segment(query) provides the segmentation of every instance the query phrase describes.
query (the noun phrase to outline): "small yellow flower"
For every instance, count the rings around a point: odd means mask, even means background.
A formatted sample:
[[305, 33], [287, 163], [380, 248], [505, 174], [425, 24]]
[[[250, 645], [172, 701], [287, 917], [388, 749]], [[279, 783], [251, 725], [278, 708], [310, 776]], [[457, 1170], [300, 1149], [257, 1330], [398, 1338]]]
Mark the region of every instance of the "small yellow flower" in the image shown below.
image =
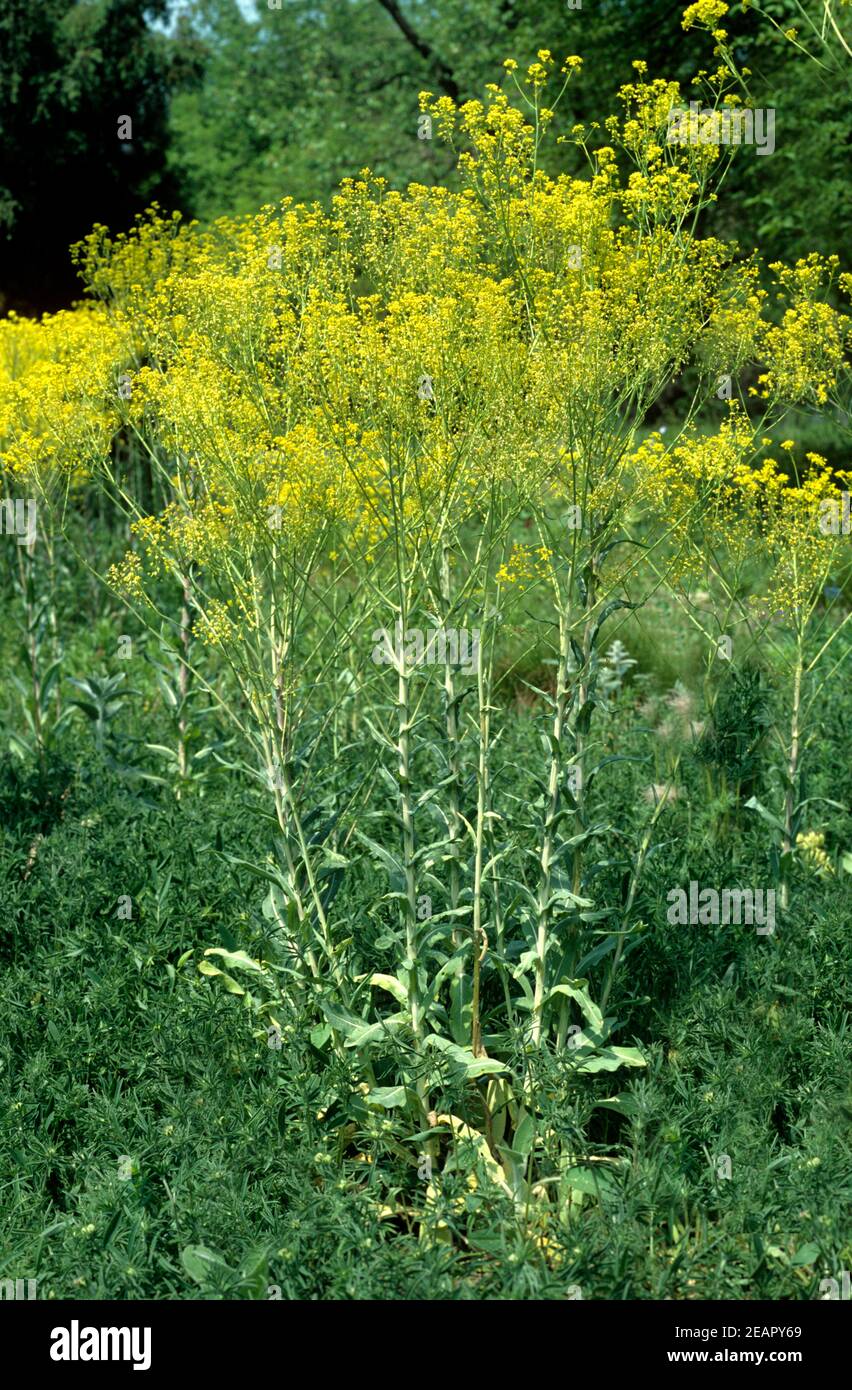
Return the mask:
[[813, 872], [822, 877], [833, 874], [834, 870], [829, 857], [824, 848], [825, 836], [823, 832], [812, 831], [798, 834], [796, 842], [802, 853], [803, 858]]
[[722, 0], [698, 0], [698, 2], [688, 7], [683, 16], [682, 27], [686, 30], [698, 26], [713, 30], [719, 20], [729, 12], [729, 6]]

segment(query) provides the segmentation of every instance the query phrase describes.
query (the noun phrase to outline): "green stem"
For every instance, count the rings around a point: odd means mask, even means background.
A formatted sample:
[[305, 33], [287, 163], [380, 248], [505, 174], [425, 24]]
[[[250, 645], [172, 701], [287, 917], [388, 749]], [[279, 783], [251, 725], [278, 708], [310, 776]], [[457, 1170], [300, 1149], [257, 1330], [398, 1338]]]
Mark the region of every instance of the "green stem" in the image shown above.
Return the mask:
[[551, 893], [554, 828], [559, 806], [559, 778], [561, 767], [561, 744], [568, 699], [568, 676], [570, 645], [568, 622], [564, 607], [559, 606], [560, 642], [555, 711], [553, 724], [548, 787], [540, 857], [537, 918], [534, 996], [531, 1021], [531, 1040], [536, 1047], [541, 1043], [546, 975], [545, 971], [549, 921], [549, 901]]
[[488, 787], [488, 759], [490, 735], [490, 703], [481, 651], [477, 674], [477, 685], [479, 720], [479, 746], [477, 772], [477, 807], [475, 840], [472, 947], [473, 954], [472, 969], [473, 974], [471, 1012], [471, 1046], [474, 1056], [479, 1056], [482, 1050], [480, 999], [481, 966], [484, 942], [482, 921], [483, 893], [483, 868]]
[[[796, 662], [794, 670], [793, 693], [790, 730], [790, 743], [787, 770], [788, 781], [785, 792], [783, 850], [786, 855], [794, 848], [793, 835], [793, 822], [796, 806], [796, 784], [799, 767], [801, 736], [800, 714], [801, 710], [802, 680], [804, 665], [802, 632], [800, 627], [797, 632]], [[781, 908], [787, 910], [789, 903], [789, 891], [788, 872], [786, 867], [782, 873], [781, 886]]]

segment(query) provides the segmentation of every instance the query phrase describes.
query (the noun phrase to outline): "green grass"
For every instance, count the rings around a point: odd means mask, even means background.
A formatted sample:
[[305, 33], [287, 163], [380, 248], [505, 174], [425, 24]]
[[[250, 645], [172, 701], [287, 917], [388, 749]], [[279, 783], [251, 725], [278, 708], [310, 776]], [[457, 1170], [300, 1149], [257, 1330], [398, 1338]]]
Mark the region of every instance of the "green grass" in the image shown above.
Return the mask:
[[[626, 1159], [617, 1179], [562, 1232], [549, 1265], [498, 1201], [477, 1211], [472, 1242], [431, 1250], [379, 1211], [387, 1194], [411, 1181], [392, 1149], [374, 1140], [369, 1165], [337, 1157], [337, 1114], [353, 1084], [347, 1074], [318, 1070], [309, 1043], [272, 1050], [253, 1040], [245, 1013], [177, 962], [183, 950], [219, 942], [249, 944], [260, 929], [252, 893], [219, 854], [262, 851], [266, 828], [250, 803], [225, 783], [203, 801], [177, 805], [166, 791], [141, 796], [115, 776], [76, 773], [69, 759], [27, 776], [7, 762], [0, 775], [2, 906], [0, 910], [0, 1010], [7, 1021], [0, 1052], [3, 1277], [38, 1277], [40, 1297], [263, 1296], [341, 1298], [563, 1297], [576, 1284], [587, 1298], [812, 1298], [820, 1278], [849, 1266], [852, 1255], [842, 1217], [852, 1197], [852, 1137], [847, 999], [850, 948], [845, 885], [829, 883], [803, 894], [794, 931], [768, 941], [743, 928], [671, 928], [648, 896], [643, 911], [658, 924], [630, 959], [633, 1001], [620, 1004], [628, 1032], [643, 1040], [651, 1062], [646, 1074], [629, 1084], [629, 1115], [613, 1117], [557, 1079], [556, 1125], [585, 1134], [588, 1147]], [[182, 1251], [198, 1244], [220, 1253], [223, 1261], [199, 1287], [182, 1263]], [[667, 839], [653, 883], [678, 881], [678, 838]], [[239, 1266], [260, 1259], [261, 1281], [240, 1285]], [[713, 1170], [724, 1153], [731, 1157], [732, 1179], [718, 1179]], [[133, 897], [131, 920], [117, 917], [118, 899]], [[121, 1176], [123, 1157], [132, 1159], [132, 1177]], [[26, 873], [36, 835], [44, 836]]]
[[[649, 810], [642, 794], [679, 749], [678, 798], [664, 813], [635, 908], [644, 925], [612, 996], [620, 1042], [640, 1044], [649, 1062], [644, 1072], [577, 1079], [552, 1059], [539, 1064], [542, 1130], [583, 1154], [611, 1160], [608, 1176], [540, 1248], [508, 1200], [459, 1171], [442, 1175], [441, 1211], [453, 1239], [425, 1242], [403, 1213], [415, 1204], [419, 1185], [391, 1117], [365, 1126], [354, 1103], [359, 1076], [313, 1044], [294, 1016], [280, 1051], [253, 1037], [251, 1016], [194, 968], [203, 948], [220, 945], [262, 955], [268, 935], [260, 883], [232, 860], [262, 861], [275, 832], [256, 790], [225, 769], [215, 769], [185, 800], [126, 771], [149, 767], [141, 744], [170, 737], [150, 667], [134, 659], [127, 684], [134, 687], [112, 725], [111, 765], [98, 759], [89, 725], [77, 714], [44, 761], [0, 757], [0, 1052], [0, 1278], [37, 1278], [39, 1298], [566, 1298], [607, 1299], [816, 1298], [821, 1280], [852, 1266], [845, 1216], [852, 1201], [852, 1104], [848, 999], [850, 878], [838, 865], [852, 843], [852, 770], [848, 757], [850, 697], [840, 669], [824, 691], [809, 752], [809, 795], [837, 803], [814, 802], [808, 827], [821, 829], [838, 872], [825, 879], [799, 868], [789, 921], [770, 938], [741, 927], [673, 927], [666, 922], [667, 889], [695, 878], [706, 884], [767, 883], [766, 829], [682, 734], [660, 735], [673, 678], [687, 682], [700, 712], [698, 669], [683, 658], [689, 641], [664, 611], [656, 643], [637, 623], [620, 633], [640, 665], [600, 717], [603, 743], [636, 759], [612, 765], [597, 787], [602, 812], [626, 835]], [[393, 960], [385, 885], [370, 859], [356, 857], [341, 889], [342, 920], [357, 928], [359, 969], [380, 970]], [[501, 696], [515, 711], [507, 726], [505, 760], [515, 779], [501, 793], [520, 820], [531, 799], [541, 709], [519, 681], [508, 681]], [[117, 622], [88, 595], [68, 636], [65, 673], [79, 676], [120, 669], [110, 649]], [[749, 790], [777, 807], [769, 748], [760, 743]], [[617, 902], [623, 866], [615, 855], [597, 871], [596, 894]], [[528, 679], [548, 670], [546, 650], [525, 656]], [[4, 683], [0, 704], [14, 726], [17, 693]], [[13, 661], [16, 646], [7, 626], [3, 652]], [[781, 698], [769, 672], [766, 700]], [[485, 966], [485, 1000], [497, 984]], [[599, 1104], [618, 1092], [618, 1113]]]

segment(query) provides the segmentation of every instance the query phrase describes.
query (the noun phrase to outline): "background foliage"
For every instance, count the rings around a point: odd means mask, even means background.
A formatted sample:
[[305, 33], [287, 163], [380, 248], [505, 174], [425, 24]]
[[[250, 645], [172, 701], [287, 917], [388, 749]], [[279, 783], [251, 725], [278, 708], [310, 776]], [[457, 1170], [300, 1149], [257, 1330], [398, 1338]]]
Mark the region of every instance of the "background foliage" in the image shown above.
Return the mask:
[[[605, 0], [573, 10], [562, 0], [285, 0], [277, 10], [246, 0], [41, 0], [4, 0], [0, 15], [0, 229], [3, 238], [0, 302], [11, 308], [56, 309], [76, 293], [66, 249], [98, 220], [118, 232], [153, 199], [204, 219], [249, 210], [287, 195], [327, 203], [340, 180], [368, 166], [398, 188], [410, 181], [441, 184], [452, 174], [453, 162], [436, 142], [417, 140], [417, 94], [424, 88], [462, 100], [478, 95], [507, 55], [528, 62], [540, 47], [583, 55], [586, 75], [570, 92], [577, 120], [596, 118], [631, 74], [632, 59], [646, 59], [651, 73], [687, 81], [707, 57], [706, 35], [682, 30], [680, 0]], [[849, 268], [852, 195], [844, 155], [852, 132], [849, 63], [838, 45], [820, 45], [802, 21], [802, 9], [821, 27], [822, 0], [767, 0], [760, 13], [735, 5], [731, 28], [738, 63], [751, 69], [756, 104], [777, 109], [777, 148], [773, 157], [740, 159], [732, 174], [721, 234], [788, 260], [812, 250], [838, 253]], [[133, 144], [117, 140], [117, 117], [133, 117]], [[794, 25], [817, 63], [783, 36]], [[849, 8], [836, 14], [849, 42]]]

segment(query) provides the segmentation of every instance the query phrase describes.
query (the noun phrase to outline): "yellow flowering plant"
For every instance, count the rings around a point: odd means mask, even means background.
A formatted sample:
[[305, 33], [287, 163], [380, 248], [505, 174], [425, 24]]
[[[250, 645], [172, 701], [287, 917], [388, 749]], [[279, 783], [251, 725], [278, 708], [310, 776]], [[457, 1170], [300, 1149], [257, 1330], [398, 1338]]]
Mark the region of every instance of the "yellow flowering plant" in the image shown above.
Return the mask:
[[[747, 662], [762, 650], [769, 651], [789, 691], [786, 726], [775, 726], [775, 737], [783, 758], [776, 770], [782, 786], [783, 808], [780, 817], [752, 798], [750, 805], [773, 830], [772, 868], [781, 885], [781, 907], [789, 906], [789, 873], [795, 855], [798, 830], [808, 802], [801, 789], [805, 728], [825, 682], [814, 676], [850, 620], [826, 594], [844, 568], [844, 506], [848, 513], [849, 472], [831, 467], [823, 456], [810, 451], [798, 464], [793, 439], [781, 442], [781, 460], [765, 453], [773, 438], [764, 431], [777, 430], [792, 409], [814, 413], [829, 409], [848, 419], [850, 319], [836, 301], [849, 291], [849, 277], [838, 275], [838, 257], [812, 254], [789, 267], [774, 262], [770, 267], [774, 319], [762, 325], [759, 337], [761, 367], [747, 392], [741, 388], [747, 364], [739, 363], [738, 399], [729, 399], [728, 418], [721, 428], [730, 441], [738, 435], [740, 447], [714, 466], [706, 457], [708, 441], [700, 437], [666, 447], [659, 433], [649, 436], [640, 447], [639, 456], [656, 455], [656, 473], [676, 511], [683, 511], [688, 524], [676, 527], [684, 543], [684, 564], [664, 576], [652, 556], [650, 565], [660, 579], [667, 578], [695, 628], [707, 639], [708, 676], [718, 659], [731, 660], [735, 643], [737, 659]], [[695, 522], [689, 505], [701, 480], [716, 475], [713, 505]], [[691, 595], [709, 586], [716, 600], [713, 623]], [[757, 420], [744, 414], [748, 406], [762, 410]]]
[[16, 544], [7, 547], [14, 587], [19, 599], [27, 681], [12, 677], [20, 693], [28, 737], [10, 730], [9, 745], [21, 757], [34, 752], [40, 759], [67, 721], [71, 710], [63, 707], [61, 690], [62, 648], [57, 611], [57, 590], [63, 562], [57, 543], [69, 502], [80, 490], [86, 476], [83, 458], [108, 450], [116, 427], [110, 401], [117, 384], [116, 335], [97, 306], [82, 307], [45, 316], [39, 322], [11, 315], [0, 321], [0, 484], [5, 532], [14, 534]]
[[[753, 468], [764, 432], [794, 400], [824, 405], [844, 368], [846, 326], [825, 288], [836, 269], [818, 260], [773, 272], [786, 306], [778, 321], [757, 261], [695, 230], [726, 164], [713, 143], [668, 140], [680, 88], [637, 70], [599, 144], [594, 131], [567, 132], [589, 166], [584, 176], [547, 174], [543, 155], [577, 60], [540, 51], [522, 79], [506, 64], [518, 101], [496, 86], [464, 106], [423, 92], [420, 105], [458, 154], [460, 187], [394, 190], [368, 172], [344, 182], [329, 211], [288, 202], [202, 229], [154, 211], [123, 237], [98, 227], [76, 253], [95, 305], [78, 312], [103, 331], [97, 373], [88, 377], [84, 357], [52, 393], [48, 366], [33, 375], [28, 407], [4, 384], [0, 420], [13, 422], [12, 460], [27, 455], [58, 484], [93, 477], [130, 517], [133, 547], [107, 577], [152, 633], [173, 625], [187, 676], [219, 703], [244, 751], [232, 763], [265, 787], [275, 828], [273, 851], [248, 866], [265, 882], [270, 941], [262, 958], [211, 947], [200, 969], [243, 1000], [273, 1042], [298, 1025], [353, 1069], [349, 1127], [398, 1113], [412, 1164], [460, 1163], [461, 1140], [525, 1211], [563, 1213], [577, 1194], [577, 1153], [564, 1147], [558, 1173], [545, 1173], [539, 1079], [550, 1069], [578, 1078], [645, 1064], [637, 1048], [615, 1046], [606, 1007], [616, 973], [638, 928], [633, 905], [665, 797], [618, 852], [629, 884], [623, 905], [595, 899], [597, 856], [616, 836], [598, 817], [596, 786], [610, 760], [598, 730], [602, 645], [616, 617], [641, 605], [655, 585], [694, 574], [698, 526], [727, 536], [732, 517], [777, 573], [796, 555], [804, 612], [819, 576], [798, 502]], [[506, 718], [501, 685], [503, 632], [529, 586], [548, 603], [536, 632], [556, 670], [549, 688], [535, 691], [543, 717], [543, 767], [525, 770], [530, 804], [513, 806], [502, 791]], [[373, 864], [386, 876], [372, 911], [351, 907], [346, 884]], [[684, 401], [680, 427], [667, 441], [649, 425], [672, 387]], [[726, 375], [739, 386], [716, 429], [698, 425]], [[366, 969], [365, 937], [380, 929], [389, 968]], [[829, 495], [830, 479], [802, 483], [808, 507]], [[435, 1225], [435, 1187], [421, 1206]]]
[[[603, 624], [617, 611], [635, 606], [629, 595], [640, 565], [626, 546], [642, 536], [644, 567], [656, 556], [670, 575], [682, 569], [697, 520], [739, 475], [747, 476], [769, 413], [809, 390], [821, 395], [840, 366], [843, 319], [833, 312], [803, 312], [819, 291], [822, 269], [815, 257], [810, 277], [775, 266], [780, 289], [793, 292], [795, 303], [779, 329], [772, 326], [756, 260], [736, 262], [723, 244], [693, 235], [694, 217], [710, 199], [719, 150], [705, 143], [683, 146], [666, 138], [679, 96], [678, 84], [646, 79], [644, 63], [621, 94], [626, 116], [606, 121], [607, 133], [632, 171], [624, 181], [612, 146], [592, 150], [589, 131], [575, 130], [572, 136], [590, 160], [589, 180], [550, 179], [538, 164], [541, 141], [565, 88], [544, 108], [550, 56], [542, 53], [528, 74], [529, 97], [513, 77], [529, 112], [527, 121], [498, 88], [489, 89], [487, 104], [469, 102], [458, 111], [448, 98], [422, 98], [444, 137], [459, 146], [463, 186], [490, 215], [498, 265], [518, 267], [532, 392], [545, 446], [533, 467], [538, 475], [533, 507], [541, 539], [535, 568], [551, 587], [556, 624], [556, 687], [548, 736], [549, 768], [542, 790], [537, 885], [530, 904], [534, 933], [513, 975], [523, 986], [534, 1046], [552, 1029], [557, 1052], [566, 1048], [577, 976], [602, 955], [580, 947], [589, 924], [612, 916], [583, 894], [585, 853], [609, 832], [586, 814], [589, 787], [599, 771], [592, 729]], [[762, 421], [751, 420], [743, 392], [716, 434], [700, 434], [694, 422], [720, 385], [763, 361], [770, 365], [758, 380], [766, 404]], [[679, 433], [667, 446], [657, 434], [636, 445], [646, 418], [668, 384], [684, 375], [688, 363], [695, 384]], [[515, 549], [501, 573], [512, 584], [531, 574], [528, 559]], [[616, 965], [623, 954], [625, 924], [605, 941]], [[643, 836], [633, 863], [631, 900], [649, 848]], [[641, 527], [649, 512], [659, 523], [649, 548]], [[561, 833], [568, 818], [574, 834]]]
[[[741, 666], [770, 657], [774, 671], [787, 690], [780, 717], [773, 725], [773, 736], [781, 757], [774, 769], [781, 789], [781, 811], [772, 811], [753, 797], [746, 804], [767, 822], [773, 833], [770, 860], [774, 876], [780, 883], [782, 908], [789, 907], [789, 880], [807, 807], [814, 801], [804, 795], [804, 754], [814, 735], [813, 721], [816, 704], [827, 680], [849, 653], [840, 640], [852, 616], [838, 601], [842, 590], [834, 581], [846, 571], [848, 538], [842, 520], [848, 509], [850, 472], [831, 469], [825, 458], [812, 452], [798, 465], [793, 440], [782, 443], [782, 461], [766, 455], [759, 467], [735, 469], [714, 510], [702, 519], [699, 551], [694, 552], [695, 565], [675, 589], [693, 625], [707, 641], [708, 673], [720, 660]], [[698, 587], [716, 598], [699, 605], [694, 596]], [[828, 666], [837, 643], [841, 654]]]

